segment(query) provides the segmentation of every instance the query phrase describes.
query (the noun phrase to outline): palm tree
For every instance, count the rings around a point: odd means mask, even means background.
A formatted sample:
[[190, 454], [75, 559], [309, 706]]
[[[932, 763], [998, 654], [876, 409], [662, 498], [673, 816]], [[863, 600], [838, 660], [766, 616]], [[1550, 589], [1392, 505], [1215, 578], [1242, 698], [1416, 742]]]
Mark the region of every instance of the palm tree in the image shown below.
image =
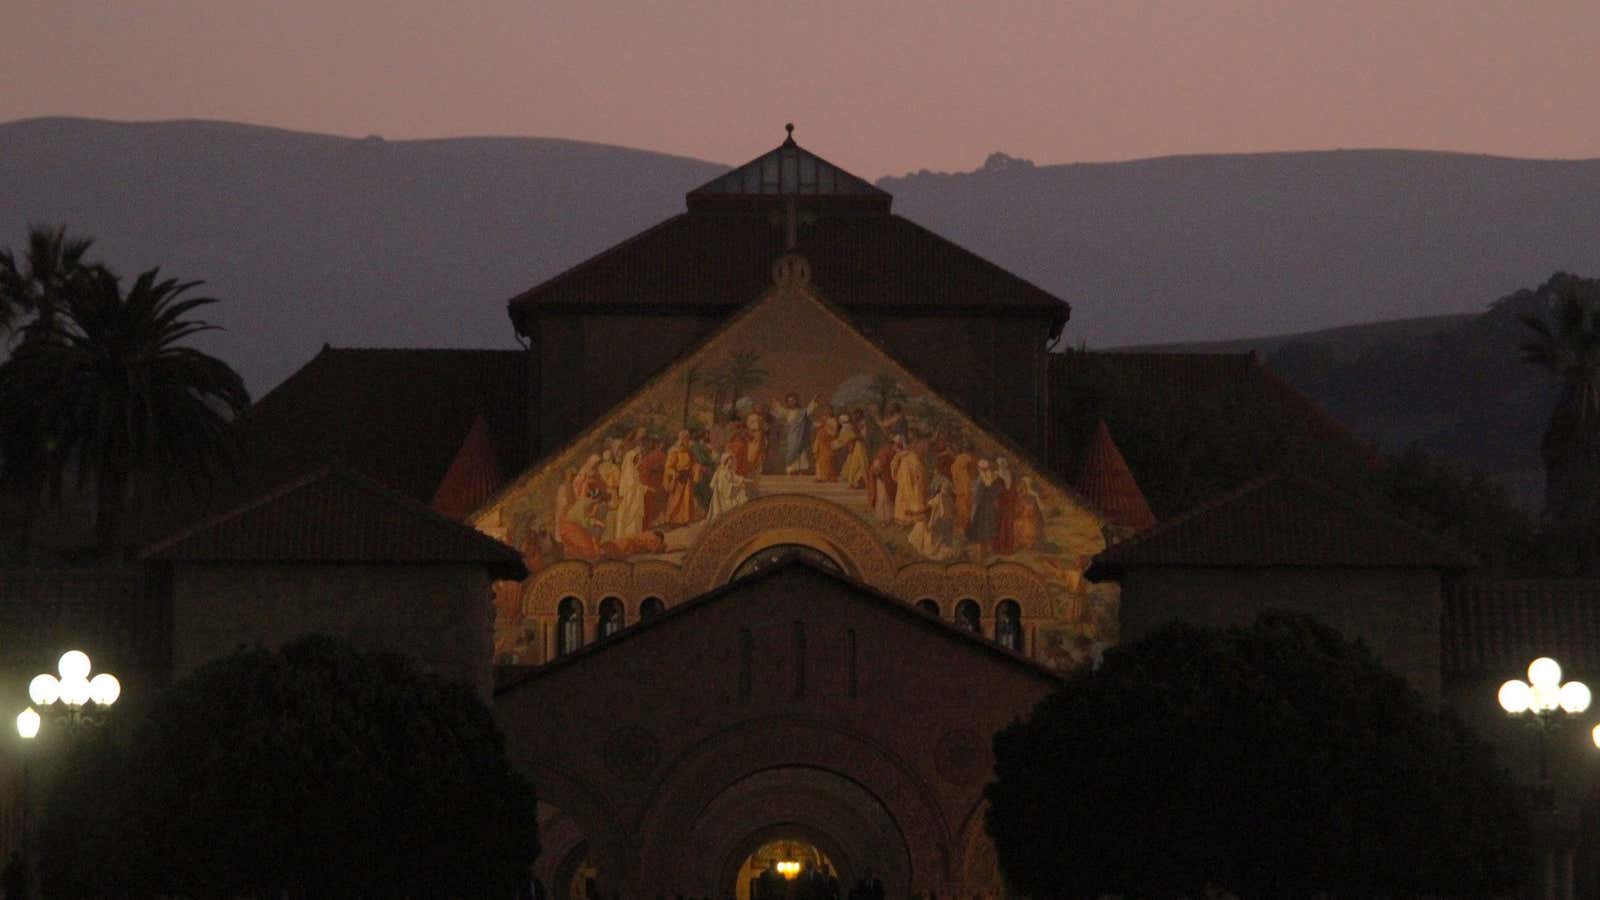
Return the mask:
[[1600, 536], [1600, 282], [1559, 273], [1539, 291], [1548, 295], [1554, 325], [1537, 315], [1523, 315], [1521, 319], [1534, 335], [1520, 347], [1523, 360], [1553, 373], [1559, 379], [1560, 393], [1542, 442], [1542, 454], [1546, 469], [1546, 524], [1568, 538], [1577, 538], [1587, 562]]
[[744, 349], [733, 353], [724, 371], [724, 377], [731, 395], [730, 404], [730, 414], [740, 398], [746, 390], [758, 387], [765, 383], [769, 373], [760, 363], [760, 352], [750, 349]]
[[[134, 496], [168, 495], [179, 478], [193, 486], [208, 484], [219, 466], [231, 460], [231, 420], [249, 404], [248, 394], [239, 375], [221, 361], [181, 343], [214, 326], [184, 317], [215, 299], [181, 296], [200, 283], [158, 278], [159, 269], [142, 272], [125, 294], [118, 279], [103, 270], [65, 294], [45, 329], [37, 321], [11, 358], [0, 366], [0, 421], [19, 424], [7, 441], [4, 475], [58, 501], [69, 470], [80, 487], [94, 486], [96, 538], [103, 552], [112, 552], [125, 509]], [[21, 446], [14, 464], [10, 445]]]
[[104, 272], [103, 266], [84, 260], [94, 239], [78, 236], [68, 238], [65, 226], [52, 227], [35, 224], [29, 226], [26, 247], [19, 262], [10, 250], [0, 250], [0, 335], [14, 333], [25, 316], [34, 316], [32, 327], [44, 334], [52, 328], [56, 311], [65, 305], [67, 297], [86, 282]]

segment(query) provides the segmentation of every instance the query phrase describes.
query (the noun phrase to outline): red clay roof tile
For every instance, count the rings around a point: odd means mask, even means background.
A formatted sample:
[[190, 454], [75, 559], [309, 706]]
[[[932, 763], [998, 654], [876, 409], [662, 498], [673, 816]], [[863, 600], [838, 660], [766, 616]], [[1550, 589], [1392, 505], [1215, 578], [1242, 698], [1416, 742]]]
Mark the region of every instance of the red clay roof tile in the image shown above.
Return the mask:
[[1295, 475], [1275, 475], [1255, 481], [1098, 554], [1092, 566], [1091, 578], [1110, 577], [1124, 569], [1168, 566], [1236, 568], [1283, 567], [1404, 567], [1462, 569], [1476, 565], [1469, 555], [1442, 540], [1309, 479]]
[[482, 563], [499, 578], [519, 579], [527, 575], [521, 555], [512, 548], [372, 480], [341, 467], [329, 467], [290, 482], [242, 506], [201, 522], [145, 550], [146, 559], [197, 562], [458, 563]]

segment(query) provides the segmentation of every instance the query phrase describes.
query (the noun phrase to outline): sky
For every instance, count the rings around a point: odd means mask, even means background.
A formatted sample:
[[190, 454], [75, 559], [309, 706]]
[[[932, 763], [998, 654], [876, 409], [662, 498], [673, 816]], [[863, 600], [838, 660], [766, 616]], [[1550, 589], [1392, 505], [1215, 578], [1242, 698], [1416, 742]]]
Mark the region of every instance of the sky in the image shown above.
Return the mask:
[[844, 0], [840, 2], [514, 0], [2, 0], [7, 33], [0, 59], [0, 120], [65, 115], [130, 120], [207, 118], [387, 139], [487, 135], [557, 137], [616, 144], [735, 164], [771, 148], [792, 120], [798, 140], [864, 177], [973, 169], [995, 150], [1047, 164], [1195, 153], [1371, 147], [1453, 150], [1527, 157], [1600, 157], [1600, 85], [1591, 42], [1600, 29], [1600, 3], [1593, 0], [1383, 0], [1235, 2], [1204, 0], [991, 0], [981, 3]]

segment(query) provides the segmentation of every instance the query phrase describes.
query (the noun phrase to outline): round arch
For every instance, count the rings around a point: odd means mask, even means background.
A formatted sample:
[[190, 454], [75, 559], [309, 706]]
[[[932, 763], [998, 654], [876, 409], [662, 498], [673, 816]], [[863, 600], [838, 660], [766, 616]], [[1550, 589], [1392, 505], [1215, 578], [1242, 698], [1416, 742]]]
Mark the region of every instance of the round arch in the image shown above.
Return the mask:
[[712, 736], [665, 768], [658, 786], [641, 813], [639, 872], [660, 874], [662, 883], [689, 896], [721, 896], [756, 837], [790, 827], [841, 863], [875, 867], [896, 896], [941, 889], [949, 881], [955, 841], [931, 788], [911, 766], [861, 737], [821, 722], [785, 718], [750, 722]]
[[800, 495], [778, 495], [756, 499], [712, 521], [682, 561], [681, 574], [685, 596], [695, 596], [728, 582], [740, 564], [763, 549], [782, 544], [809, 546], [835, 560], [846, 575], [887, 591], [894, 587], [897, 570], [889, 550], [863, 519], [826, 500]]

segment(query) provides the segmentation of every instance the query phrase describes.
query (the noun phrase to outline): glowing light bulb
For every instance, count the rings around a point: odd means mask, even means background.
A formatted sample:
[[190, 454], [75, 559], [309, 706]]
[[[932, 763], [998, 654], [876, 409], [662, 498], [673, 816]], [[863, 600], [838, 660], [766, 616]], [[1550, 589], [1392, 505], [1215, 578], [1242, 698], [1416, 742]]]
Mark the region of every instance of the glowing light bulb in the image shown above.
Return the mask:
[[1533, 690], [1527, 683], [1514, 679], [1504, 683], [1499, 690], [1498, 699], [1501, 706], [1508, 713], [1517, 714], [1527, 711], [1533, 702]]

